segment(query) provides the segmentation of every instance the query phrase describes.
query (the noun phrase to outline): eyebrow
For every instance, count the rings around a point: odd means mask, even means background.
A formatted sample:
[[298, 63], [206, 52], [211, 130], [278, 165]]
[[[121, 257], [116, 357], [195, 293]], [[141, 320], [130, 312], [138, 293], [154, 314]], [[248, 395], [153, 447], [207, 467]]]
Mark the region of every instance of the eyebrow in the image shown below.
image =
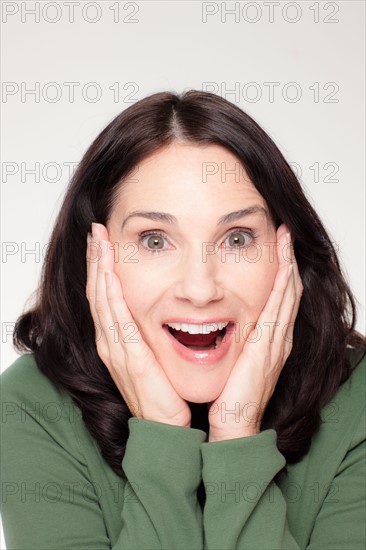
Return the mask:
[[[219, 226], [231, 223], [244, 217], [254, 214], [262, 214], [269, 220], [270, 216], [268, 211], [265, 207], [254, 205], [243, 209], [241, 209], [224, 215], [219, 218], [217, 224]], [[172, 225], [179, 223], [176, 217], [168, 213], [152, 211], [136, 210], [129, 214], [124, 220], [121, 227], [122, 231], [128, 220], [134, 217], [139, 217], [163, 223], [174, 224]]]

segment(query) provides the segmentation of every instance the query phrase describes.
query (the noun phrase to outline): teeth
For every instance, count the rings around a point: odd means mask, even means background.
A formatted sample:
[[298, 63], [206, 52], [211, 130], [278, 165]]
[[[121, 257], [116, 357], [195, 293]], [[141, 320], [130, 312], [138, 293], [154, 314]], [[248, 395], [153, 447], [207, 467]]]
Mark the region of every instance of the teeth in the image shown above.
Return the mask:
[[217, 323], [213, 323], [196, 325], [183, 323], [167, 323], [168, 326], [176, 330], [180, 330], [184, 332], [187, 332], [191, 334], [208, 334], [217, 330], [221, 330], [229, 324], [229, 322], [221, 322]]

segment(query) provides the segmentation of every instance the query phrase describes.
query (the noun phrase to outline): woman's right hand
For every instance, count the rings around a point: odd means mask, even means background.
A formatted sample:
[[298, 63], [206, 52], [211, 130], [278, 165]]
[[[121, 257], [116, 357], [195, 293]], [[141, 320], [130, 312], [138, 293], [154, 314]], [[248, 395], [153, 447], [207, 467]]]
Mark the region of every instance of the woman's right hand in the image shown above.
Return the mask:
[[[188, 403], [177, 394], [150, 348], [143, 340], [139, 332], [133, 334], [130, 342], [127, 337], [131, 337], [131, 326], [138, 328], [124, 299], [120, 279], [114, 271], [114, 250], [109, 240], [108, 232], [103, 224], [93, 224], [93, 234], [87, 245], [87, 275], [86, 294], [96, 329], [96, 344], [98, 355], [109, 370], [111, 376], [134, 417], [178, 426], [191, 427], [191, 413]], [[111, 279], [109, 286], [106, 280], [105, 271], [110, 271]], [[98, 254], [92, 254], [93, 249]]]

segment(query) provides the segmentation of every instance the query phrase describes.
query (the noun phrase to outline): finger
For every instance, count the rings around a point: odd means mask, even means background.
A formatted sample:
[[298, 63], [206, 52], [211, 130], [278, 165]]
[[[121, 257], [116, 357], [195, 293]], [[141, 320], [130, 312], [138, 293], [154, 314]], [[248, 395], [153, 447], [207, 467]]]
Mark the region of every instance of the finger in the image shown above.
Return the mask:
[[88, 300], [91, 313], [94, 322], [96, 333], [99, 328], [99, 321], [97, 313], [95, 309], [96, 291], [96, 284], [97, 276], [98, 262], [101, 252], [98, 242], [93, 239], [93, 236], [91, 236], [88, 243], [87, 247], [86, 258], [86, 269], [87, 273], [86, 288], [86, 295]]
[[110, 276], [106, 278], [106, 295], [113, 322], [118, 331], [119, 340], [121, 344], [138, 343], [138, 340], [135, 335], [131, 334], [131, 330], [136, 324], [124, 299], [121, 284], [118, 275], [111, 270], [107, 270], [106, 275]]
[[293, 271], [293, 264], [291, 267], [291, 272], [288, 281], [278, 313], [276, 325], [273, 332], [273, 336], [271, 342], [273, 345], [273, 352], [274, 356], [278, 356], [283, 355], [282, 347], [286, 346], [286, 352], [290, 352], [290, 340], [287, 332], [291, 330], [292, 320], [294, 317], [294, 311], [296, 307], [297, 297], [295, 285], [294, 281], [295, 277]]
[[[111, 280], [110, 284], [106, 283], [106, 294], [114, 325], [118, 334], [118, 341], [122, 347], [126, 358], [126, 369], [137, 375], [142, 374], [150, 376], [155, 375], [154, 370], [155, 358], [151, 350], [144, 341], [140, 334], [136, 323], [124, 299], [121, 282], [116, 272], [110, 272]], [[111, 354], [120, 354], [115, 343], [114, 348], [110, 345]]]
[[[111, 277], [110, 282], [106, 278], [106, 293], [113, 321], [118, 330], [118, 342], [110, 345], [111, 365], [115, 364], [117, 368], [112, 370], [114, 379], [122, 394], [124, 394], [128, 385], [130, 395], [134, 395], [134, 401], [139, 410], [140, 405], [143, 418], [144, 413], [138, 397], [153, 392], [156, 387], [156, 395], [171, 395], [172, 387], [164, 372], [159, 365], [151, 349], [136, 332], [136, 323], [123, 297], [121, 282], [116, 272], [110, 272]], [[123, 363], [121, 359], [121, 347], [125, 355]], [[175, 403], [176, 396], [172, 399]]]
[[100, 323], [102, 334], [99, 344], [99, 350], [103, 353], [107, 360], [108, 356], [114, 351], [113, 346], [113, 340], [115, 340], [115, 333], [116, 327], [114, 326], [113, 317], [109, 305], [106, 291], [105, 272], [106, 270], [113, 271], [114, 253], [113, 248], [109, 242], [104, 240], [100, 240], [99, 243], [101, 254], [98, 263], [96, 276], [95, 295], [95, 309], [99, 323]]
[[151, 349], [145, 342], [141, 335], [137, 324], [123, 297], [123, 292], [120, 280], [116, 272], [111, 272], [111, 284], [106, 286], [107, 297], [114, 324], [118, 328], [119, 334], [119, 339], [123, 347], [126, 357], [127, 370], [131, 370], [135, 374], [145, 374], [146, 377], [154, 376], [162, 369], [156, 368], [157, 364], [156, 359]]
[[294, 326], [300, 304], [303, 291], [303, 286], [296, 259], [293, 246], [291, 252], [292, 268], [293, 272], [290, 276], [288, 285], [285, 292], [283, 303], [280, 308], [279, 314], [278, 316], [279, 328], [277, 336], [280, 340], [284, 339], [291, 346], [287, 346], [289, 351], [292, 347]]
[[93, 222], [92, 225], [92, 230], [93, 236], [97, 241], [100, 240], [104, 240], [108, 241], [109, 240], [109, 236], [107, 228], [102, 224]]
[[93, 317], [96, 321], [97, 316], [95, 310], [96, 286], [98, 262], [101, 255], [101, 251], [99, 243], [100, 239], [108, 240], [108, 233], [106, 229], [102, 224], [92, 223], [92, 233], [87, 246], [87, 257], [86, 259], [87, 271], [86, 294], [88, 299]]
[[89, 239], [89, 244], [87, 254], [87, 287], [86, 292], [89, 303], [91, 313], [93, 318], [95, 330], [95, 339], [98, 353], [105, 363], [108, 363], [108, 345], [105, 338], [106, 330], [100, 318], [96, 307], [97, 299], [98, 266], [102, 255], [102, 250], [99, 241], [100, 237], [107, 236], [108, 239], [108, 233], [106, 229], [102, 224], [92, 223], [92, 235]]
[[[280, 308], [289, 279], [289, 267], [291, 264], [285, 259], [283, 254], [278, 254], [278, 261], [279, 265], [272, 290], [268, 299], [258, 319], [258, 323], [261, 327], [265, 322], [265, 325], [277, 322], [278, 313]], [[279, 247], [281, 251], [283, 251], [289, 240], [287, 232], [279, 237]]]
[[[137, 325], [124, 299], [121, 283], [117, 274], [114, 270], [114, 250], [112, 244], [102, 240], [100, 243], [102, 251], [102, 256], [99, 261], [97, 276], [97, 289], [96, 308], [108, 346], [111, 363], [120, 364], [121, 352], [122, 350], [128, 362], [132, 366], [145, 365], [148, 359], [152, 359], [152, 353], [138, 333]], [[106, 270], [111, 277], [111, 284], [107, 284], [106, 274]]]
[[[124, 299], [120, 280], [117, 274], [114, 270], [115, 261], [114, 252], [114, 248], [111, 243], [107, 240], [109, 238], [107, 229], [101, 224], [93, 224], [93, 228], [98, 237], [101, 235], [107, 238], [99, 240], [100, 255], [95, 273], [95, 265], [92, 274], [95, 278], [95, 286], [96, 290], [95, 303], [95, 309], [96, 317], [102, 329], [106, 345], [108, 345], [109, 354], [114, 357], [120, 357], [121, 351], [121, 345], [126, 356], [133, 358], [129, 363], [134, 364], [133, 359], [151, 359], [152, 353], [138, 333], [137, 325], [130, 312]], [[109, 271], [112, 275], [112, 279], [113, 283], [110, 291], [107, 295], [107, 286], [105, 276], [105, 271]]]

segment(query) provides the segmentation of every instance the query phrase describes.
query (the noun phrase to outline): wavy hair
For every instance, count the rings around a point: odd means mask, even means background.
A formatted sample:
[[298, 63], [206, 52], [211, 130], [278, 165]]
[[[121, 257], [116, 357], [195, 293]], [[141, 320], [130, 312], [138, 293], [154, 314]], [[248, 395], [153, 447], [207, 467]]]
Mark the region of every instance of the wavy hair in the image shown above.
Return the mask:
[[[294, 248], [304, 289], [294, 329], [293, 349], [283, 368], [262, 420], [261, 429], [272, 428], [277, 431], [277, 444], [287, 463], [296, 463], [309, 449], [312, 437], [321, 424], [320, 410], [352, 372], [352, 366], [347, 356], [347, 347], [366, 348], [366, 338], [355, 330], [356, 316], [355, 299], [342, 273], [335, 249], [321, 221], [306, 197], [296, 176], [271, 138], [252, 118], [237, 106], [217, 95], [196, 90], [188, 90], [180, 95], [168, 92], [159, 92], [144, 98], [127, 108], [112, 120], [95, 139], [82, 158], [66, 190], [62, 206], [55, 223], [43, 267], [35, 304], [18, 318], [13, 331], [13, 342], [17, 351], [32, 351], [39, 369], [60, 389], [69, 394], [81, 410], [85, 425], [99, 446], [103, 457], [118, 475], [123, 476], [122, 461], [128, 436], [128, 420], [132, 415], [103, 362], [97, 354], [94, 325], [86, 295], [86, 236], [93, 222], [107, 224], [120, 187], [141, 160], [174, 141], [200, 145], [219, 144], [236, 155], [256, 188], [266, 201], [276, 227], [285, 222], [294, 238]], [[192, 427], [208, 428], [206, 405], [190, 403], [192, 414]]]

